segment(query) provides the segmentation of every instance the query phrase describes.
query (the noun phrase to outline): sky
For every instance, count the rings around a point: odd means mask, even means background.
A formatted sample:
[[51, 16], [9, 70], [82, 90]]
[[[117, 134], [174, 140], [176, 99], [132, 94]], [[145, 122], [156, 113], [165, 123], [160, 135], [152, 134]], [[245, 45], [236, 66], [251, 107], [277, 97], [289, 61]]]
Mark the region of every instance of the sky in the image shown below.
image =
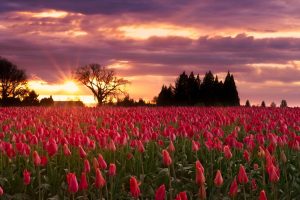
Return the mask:
[[242, 105], [248, 98], [252, 104], [259, 104], [263, 99], [268, 105], [273, 101], [280, 105], [281, 99], [286, 99], [289, 105], [300, 106], [300, 0], [212, 0], [208, 1], [190, 0], [74, 0], [70, 1], [54, 0], [43, 1], [31, 0], [0, 0], [0, 56], [6, 58], [15, 63], [29, 75], [29, 85], [39, 93], [41, 97], [52, 95], [57, 99], [71, 99], [78, 98], [90, 103], [95, 101], [88, 90], [72, 80], [71, 73], [76, 67], [91, 63], [97, 63], [115, 70], [117, 75], [125, 78], [131, 82], [127, 87], [127, 92], [135, 99], [142, 98], [150, 100], [159, 93], [162, 85], [173, 83], [178, 75], [184, 71], [189, 72], [199, 73], [201, 78], [209, 70], [222, 79], [228, 71], [233, 72]]

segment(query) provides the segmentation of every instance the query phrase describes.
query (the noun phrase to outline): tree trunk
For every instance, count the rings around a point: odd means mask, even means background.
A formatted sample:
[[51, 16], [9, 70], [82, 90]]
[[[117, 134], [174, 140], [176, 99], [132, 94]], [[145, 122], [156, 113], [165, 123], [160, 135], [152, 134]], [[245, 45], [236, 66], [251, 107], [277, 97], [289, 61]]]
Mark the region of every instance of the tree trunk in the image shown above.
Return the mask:
[[99, 97], [97, 97], [97, 100], [98, 104], [96, 105], [101, 106], [103, 105], [103, 98]]

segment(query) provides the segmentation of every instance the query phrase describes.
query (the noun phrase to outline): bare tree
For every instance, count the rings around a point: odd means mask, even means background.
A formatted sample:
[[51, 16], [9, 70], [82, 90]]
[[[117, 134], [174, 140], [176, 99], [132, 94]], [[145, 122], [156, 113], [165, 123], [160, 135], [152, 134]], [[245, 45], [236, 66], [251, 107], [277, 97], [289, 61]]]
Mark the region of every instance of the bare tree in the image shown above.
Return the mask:
[[116, 77], [114, 70], [110, 69], [108, 69], [98, 64], [90, 64], [83, 66], [76, 69], [74, 73], [74, 78], [81, 83], [91, 90], [95, 98], [97, 99], [98, 105], [102, 105], [104, 103], [111, 97], [116, 97], [121, 93], [125, 93], [123, 86], [129, 83], [129, 81], [125, 80], [126, 79]]
[[25, 72], [25, 71], [18, 69], [16, 65], [5, 59], [0, 57], [0, 89], [2, 101], [6, 100], [10, 97], [14, 98], [19, 97], [23, 97], [27, 92], [28, 94], [27, 83], [27, 78]]

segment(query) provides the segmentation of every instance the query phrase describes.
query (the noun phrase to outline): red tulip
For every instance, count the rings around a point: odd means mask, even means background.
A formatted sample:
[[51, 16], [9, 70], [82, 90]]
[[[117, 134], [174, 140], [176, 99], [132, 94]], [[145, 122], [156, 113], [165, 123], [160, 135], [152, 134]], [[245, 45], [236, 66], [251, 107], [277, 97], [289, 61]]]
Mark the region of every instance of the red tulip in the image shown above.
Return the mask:
[[106, 162], [101, 154], [99, 154], [98, 157], [98, 161], [100, 169], [104, 170], [105, 168], [106, 170], [107, 166]]
[[217, 171], [214, 181], [215, 186], [220, 187], [222, 186], [223, 182], [223, 180], [222, 175], [220, 170], [217, 170]]
[[128, 153], [127, 155], [127, 159], [130, 160], [134, 157], [132, 153]]
[[196, 163], [196, 182], [198, 185], [202, 185], [204, 184], [206, 180], [205, 179], [203, 166], [201, 164], [199, 160], [197, 160]]
[[41, 156], [41, 166], [43, 166], [43, 167], [47, 165], [48, 160], [46, 156]]
[[224, 155], [226, 159], [230, 159], [232, 156], [232, 154], [229, 146], [227, 145], [225, 145], [223, 149]]
[[231, 184], [229, 192], [229, 196], [233, 198], [237, 195], [238, 189], [238, 184], [237, 183], [236, 176]]
[[95, 170], [98, 168], [99, 168], [99, 163], [97, 159], [97, 158], [94, 157], [93, 160], [93, 166]]
[[248, 181], [248, 177], [246, 173], [245, 169], [243, 165], [240, 165], [238, 176], [238, 182], [242, 184], [244, 184], [248, 183], [249, 179]]
[[267, 198], [266, 194], [264, 190], [263, 189], [260, 193], [259, 198], [259, 200], [267, 200]]
[[80, 147], [79, 145], [79, 154], [81, 158], [85, 158], [87, 155], [87, 154], [81, 145]]
[[144, 145], [143, 144], [141, 140], [138, 140], [137, 144], [137, 148], [140, 153], [144, 153], [145, 151]]
[[86, 173], [84, 172], [82, 172], [80, 181], [80, 185], [79, 186], [80, 190], [87, 190], [88, 188], [88, 184], [86, 176]]
[[179, 192], [181, 193], [177, 194], [175, 200], [188, 200], [186, 192]]
[[250, 155], [248, 151], [246, 150], [244, 150], [243, 156], [246, 161], [249, 162], [250, 162]]
[[38, 153], [36, 152], [38, 151], [34, 151], [33, 153], [33, 157], [34, 165], [36, 166], [40, 166], [41, 164], [41, 159]]
[[270, 166], [266, 166], [266, 167], [269, 177], [270, 182], [278, 182], [279, 180], [280, 175], [279, 168], [275, 167], [274, 164], [270, 164]]
[[170, 143], [168, 147], [168, 151], [170, 152], [174, 152], [175, 151], [175, 147], [172, 141], [170, 141]]
[[112, 139], [109, 141], [108, 148], [109, 150], [114, 152], [115, 150], [116, 152], [116, 147], [114, 141]]
[[57, 143], [56, 143], [54, 139], [50, 139], [47, 146], [47, 151], [49, 156], [51, 157], [55, 155], [57, 153], [58, 149]]
[[166, 193], [165, 189], [165, 185], [164, 184], [160, 186], [156, 191], [155, 196], [155, 200], [165, 200], [165, 193]]
[[172, 160], [170, 156], [168, 151], [166, 150], [162, 150], [163, 158], [163, 162], [165, 166], [170, 166], [172, 164]]
[[259, 166], [257, 163], [253, 163], [255, 164], [253, 166], [254, 170], [258, 170]]
[[0, 195], [1, 197], [4, 193], [3, 189], [0, 185]]
[[78, 190], [78, 184], [77, 179], [75, 173], [68, 173], [67, 175], [68, 191], [71, 193], [76, 193]]
[[102, 175], [102, 174], [99, 168], [98, 169], [97, 167], [96, 172], [95, 187], [98, 188], [103, 188], [105, 186], [106, 182]]
[[139, 184], [135, 177], [131, 177], [130, 180], [130, 191], [131, 195], [135, 198], [138, 198], [140, 195], [140, 187], [139, 189], [140, 182]]
[[114, 163], [110, 163], [109, 167], [109, 171], [108, 172], [109, 176], [115, 176], [116, 174], [116, 165]]
[[193, 140], [192, 141], [192, 150], [194, 151], [198, 151], [200, 147], [200, 144], [197, 142]]
[[89, 173], [90, 171], [90, 165], [89, 160], [85, 159], [84, 162], [84, 172]]
[[256, 180], [254, 179], [252, 179], [251, 182], [251, 187], [254, 192], [257, 188]]
[[24, 185], [29, 185], [31, 180], [30, 174], [29, 170], [28, 172], [26, 168], [23, 172], [23, 181]]
[[67, 144], [64, 144], [63, 147], [63, 152], [65, 156], [70, 156], [71, 154], [71, 152]]

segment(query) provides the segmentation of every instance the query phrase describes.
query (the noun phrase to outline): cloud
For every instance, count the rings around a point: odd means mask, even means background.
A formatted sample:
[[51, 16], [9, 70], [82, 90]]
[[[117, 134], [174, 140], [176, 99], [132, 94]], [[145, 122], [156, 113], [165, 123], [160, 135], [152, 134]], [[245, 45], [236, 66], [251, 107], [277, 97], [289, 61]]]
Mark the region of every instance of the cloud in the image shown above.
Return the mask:
[[[126, 61], [126, 67], [115, 68], [120, 76], [135, 77], [134, 83], [140, 84], [144, 77], [156, 77], [155, 81], [147, 80], [145, 84], [157, 91], [163, 83], [169, 84], [171, 78], [175, 77], [184, 70], [202, 74], [209, 70], [219, 74], [225, 73], [229, 70], [234, 73], [240, 85], [242, 95], [255, 95], [255, 90], [259, 88], [258, 96], [276, 86], [281, 89], [289, 88], [288, 84], [292, 84], [294, 88], [283, 94], [291, 94], [291, 98], [296, 99], [295, 93], [300, 92], [296, 85], [300, 75], [299, 61], [300, 57], [300, 38], [298, 34], [300, 30], [300, 3], [295, 0], [286, 1], [282, 0], [266, 1], [253, 0], [201, 1], [192, 0], [184, 2], [177, 0], [143, 0], [139, 1], [125, 0], [92, 0], [88, 3], [80, 0], [70, 2], [57, 0], [49, 1], [16, 1], [2, 0], [0, 8], [0, 55], [9, 59], [16, 63], [30, 74], [35, 74], [50, 83], [71, 75], [72, 70], [76, 67], [93, 62], [97, 62], [107, 66], [120, 64], [120, 61]], [[254, 84], [257, 88], [248, 92], [247, 87]], [[153, 90], [151, 96], [159, 92]], [[274, 91], [270, 96], [277, 96]]]

